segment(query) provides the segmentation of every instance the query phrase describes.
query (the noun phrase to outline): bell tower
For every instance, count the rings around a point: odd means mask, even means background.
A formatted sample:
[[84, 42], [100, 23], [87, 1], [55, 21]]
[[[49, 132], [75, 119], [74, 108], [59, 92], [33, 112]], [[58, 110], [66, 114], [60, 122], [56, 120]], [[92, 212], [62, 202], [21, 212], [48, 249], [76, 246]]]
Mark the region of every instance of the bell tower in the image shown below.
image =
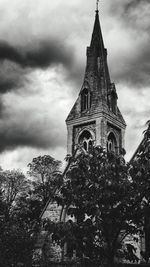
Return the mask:
[[76, 148], [78, 144], [82, 144], [84, 148], [87, 152], [92, 145], [99, 145], [109, 150], [119, 153], [124, 146], [124, 136], [125, 132], [126, 124], [120, 111], [117, 105], [118, 98], [116, 90], [115, 84], [111, 82], [107, 61], [107, 50], [104, 45], [99, 18], [98, 4], [97, 7], [93, 31], [90, 45], [87, 49], [87, 60], [84, 79], [82, 86], [77, 99], [66, 120], [68, 134], [67, 141], [67, 153], [72, 154]]

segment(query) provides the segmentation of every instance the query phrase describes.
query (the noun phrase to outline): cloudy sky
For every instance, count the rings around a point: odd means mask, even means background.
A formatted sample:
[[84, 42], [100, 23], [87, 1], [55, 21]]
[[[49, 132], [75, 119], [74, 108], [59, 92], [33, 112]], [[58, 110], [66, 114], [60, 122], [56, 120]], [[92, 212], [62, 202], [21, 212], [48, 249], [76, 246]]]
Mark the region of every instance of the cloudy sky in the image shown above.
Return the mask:
[[[25, 170], [28, 163], [37, 155], [49, 154], [57, 159], [63, 159], [66, 154], [66, 131], [65, 120], [77, 96], [82, 84], [86, 59], [86, 48], [90, 43], [95, 14], [96, 0], [57, 0], [53, 1], [45, 0], [0, 0], [0, 15], [1, 19], [0, 28], [0, 165], [4, 168], [20, 168]], [[127, 160], [131, 157], [141, 140], [146, 121], [150, 118], [150, 39], [150, 0], [106, 0], [100, 2], [100, 17], [105, 45], [108, 50], [108, 60], [112, 82], [116, 83], [117, 90], [119, 97], [119, 106], [127, 123], [126, 142]]]

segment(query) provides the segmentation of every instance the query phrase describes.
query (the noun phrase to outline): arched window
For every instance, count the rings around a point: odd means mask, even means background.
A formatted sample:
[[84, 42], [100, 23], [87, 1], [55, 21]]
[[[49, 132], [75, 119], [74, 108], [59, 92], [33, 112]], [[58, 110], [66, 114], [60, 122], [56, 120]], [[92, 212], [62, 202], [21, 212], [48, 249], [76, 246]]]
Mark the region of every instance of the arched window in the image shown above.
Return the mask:
[[81, 111], [83, 111], [89, 109], [91, 106], [91, 95], [90, 91], [86, 88], [82, 91], [81, 96]]
[[109, 152], [113, 152], [118, 153], [118, 150], [116, 138], [114, 134], [112, 133], [111, 132], [108, 136], [107, 147], [107, 151]]
[[92, 141], [92, 136], [90, 132], [86, 130], [84, 131], [83, 131], [79, 138], [79, 144], [83, 145], [83, 147], [86, 151], [90, 151], [90, 149], [92, 149], [93, 142]]

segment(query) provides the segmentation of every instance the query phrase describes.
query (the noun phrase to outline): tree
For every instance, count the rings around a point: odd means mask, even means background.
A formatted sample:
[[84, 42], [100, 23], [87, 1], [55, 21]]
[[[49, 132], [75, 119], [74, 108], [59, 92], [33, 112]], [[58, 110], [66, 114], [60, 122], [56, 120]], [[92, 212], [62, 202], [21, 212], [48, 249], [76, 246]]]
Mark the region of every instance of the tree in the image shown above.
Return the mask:
[[150, 257], [150, 223], [149, 225], [150, 219], [150, 121], [148, 121], [147, 124], [147, 128], [144, 132], [144, 137], [142, 141], [137, 150], [137, 151], [132, 160], [132, 167], [130, 171], [130, 173], [134, 179], [134, 182], [137, 186], [139, 190], [138, 189], [138, 193], [140, 196], [141, 201], [141, 205], [143, 212], [143, 218], [142, 216], [143, 222], [143, 227], [145, 238], [145, 251], [142, 251], [142, 255], [147, 263]]
[[34, 248], [34, 241], [35, 243], [34, 233], [38, 230], [38, 226], [40, 213], [40, 201], [34, 197], [32, 193], [31, 186], [30, 182], [21, 171], [16, 170], [8, 171], [1, 171], [0, 176], [1, 176], [0, 195], [0, 266], [4, 267], [11, 266], [17, 266], [17, 263], [24, 263], [30, 266], [32, 257], [32, 252]]
[[31, 163], [28, 164], [29, 168], [29, 173], [32, 178], [34, 178], [33, 184], [34, 192], [41, 200], [42, 202], [42, 207], [44, 207], [49, 199], [53, 198], [55, 191], [59, 188], [62, 183], [62, 177], [60, 169], [61, 163], [60, 161], [56, 160], [50, 156], [48, 155], [44, 155], [33, 159]]
[[2, 169], [0, 173], [1, 183], [1, 189], [3, 200], [5, 201], [7, 208], [7, 214], [8, 216], [10, 212], [13, 207], [14, 207], [18, 197], [24, 192], [26, 192], [29, 188], [29, 182], [26, 178], [24, 174], [19, 170], [15, 170], [9, 171], [10, 170], [3, 171]]
[[[76, 250], [76, 255], [80, 258], [94, 259], [103, 262], [107, 262], [108, 266], [114, 266], [115, 258], [125, 258], [132, 261], [138, 260], [135, 252], [136, 250], [131, 241], [138, 242], [138, 234], [141, 232], [142, 218], [141, 199], [142, 193], [135, 181], [136, 172], [135, 172], [130, 164], [126, 164], [122, 156], [118, 156], [113, 153], [106, 153], [106, 151], [100, 147], [96, 147], [89, 153], [81, 153], [73, 159], [70, 168], [66, 174], [66, 178], [61, 188], [60, 193], [56, 197], [58, 204], [66, 207], [66, 212], [70, 219], [64, 223], [63, 222], [53, 225], [51, 222], [50, 225], [46, 224], [47, 229], [52, 232], [53, 230], [53, 238], [61, 242], [62, 246], [67, 242], [74, 249]], [[131, 240], [127, 242], [127, 237]]]
[[27, 264], [27, 266], [31, 266], [32, 255], [34, 240], [31, 236], [30, 232], [28, 232], [26, 228], [22, 227], [25, 226], [22, 224], [21, 226], [20, 222], [14, 220], [14, 218], [12, 218], [8, 220], [4, 219], [4, 220], [0, 222], [0, 266], [2, 267], [17, 266], [18, 263]]
[[19, 262], [28, 266], [31, 266], [32, 256], [37, 235], [40, 230], [40, 215], [42, 210], [48, 199], [54, 195], [54, 193], [60, 185], [62, 180], [61, 173], [59, 170], [60, 165], [60, 161], [58, 161], [49, 156], [39, 157], [36, 158], [29, 164], [31, 179], [27, 179], [23, 173], [18, 170], [6, 171], [0, 170], [0, 240], [0, 266], [4, 267], [11, 266], [16, 266]]

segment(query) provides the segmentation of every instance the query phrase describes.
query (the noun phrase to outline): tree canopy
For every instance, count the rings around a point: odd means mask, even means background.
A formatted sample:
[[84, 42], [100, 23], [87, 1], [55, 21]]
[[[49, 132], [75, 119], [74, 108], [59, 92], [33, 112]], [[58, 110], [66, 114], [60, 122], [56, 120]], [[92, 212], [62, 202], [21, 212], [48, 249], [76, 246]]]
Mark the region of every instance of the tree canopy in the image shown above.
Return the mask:
[[60, 169], [61, 165], [61, 162], [48, 155], [43, 155], [45, 156], [40, 156], [36, 158], [33, 158], [32, 162], [28, 164], [29, 170], [29, 174], [33, 180], [32, 185], [33, 183], [34, 192], [39, 198], [42, 202], [42, 206], [43, 208], [46, 204], [48, 200], [53, 198], [56, 190], [59, 188], [62, 183], [62, 177]]
[[57, 188], [59, 188], [61, 181], [61, 173], [59, 169], [61, 163], [50, 156], [40, 156], [33, 159], [32, 163], [29, 164], [30, 179], [19, 170], [6, 171], [0, 170], [0, 266], [4, 267], [11, 266], [16, 266], [19, 262], [27, 266], [31, 266], [33, 252], [37, 236], [40, 230], [40, 215], [43, 208], [49, 198], [52, 198]]
[[[149, 172], [141, 156], [140, 159], [143, 164], [139, 166], [136, 159], [133, 164], [126, 163], [122, 155], [117, 155], [113, 153], [107, 153], [102, 147], [95, 147], [88, 153], [80, 153], [74, 158], [66, 174], [66, 177], [59, 193], [56, 197], [58, 204], [66, 207], [66, 222], [62, 222], [55, 225], [54, 235], [54, 239], [61, 241], [62, 246], [67, 242], [71, 248], [76, 251], [76, 255], [81, 258], [95, 259], [99, 261], [106, 262], [109, 266], [113, 266], [115, 259], [127, 259], [131, 261], [138, 261], [135, 244], [139, 241], [139, 237], [141, 233], [143, 224], [144, 208], [145, 187], [147, 183], [147, 176]], [[142, 167], [145, 177], [145, 181], [142, 180]], [[148, 172], [146, 175], [145, 167]], [[49, 230], [51, 231], [51, 223]]]

